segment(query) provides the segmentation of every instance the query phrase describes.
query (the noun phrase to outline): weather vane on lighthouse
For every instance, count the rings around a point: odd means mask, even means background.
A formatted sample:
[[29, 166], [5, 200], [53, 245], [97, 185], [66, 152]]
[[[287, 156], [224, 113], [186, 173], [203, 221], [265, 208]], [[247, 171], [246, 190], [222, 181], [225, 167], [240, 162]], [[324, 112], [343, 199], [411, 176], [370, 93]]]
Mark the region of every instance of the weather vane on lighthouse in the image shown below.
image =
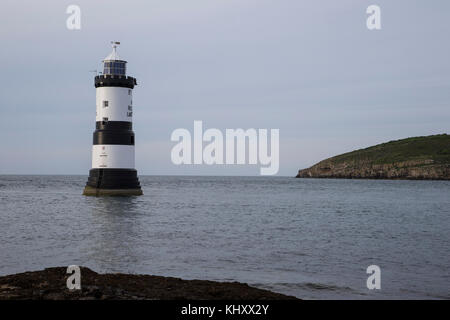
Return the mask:
[[116, 49], [119, 44], [120, 46], [120, 42], [115, 41], [111, 41], [112, 46], [113, 50], [113, 53], [116, 53]]
[[126, 75], [126, 61], [119, 58], [116, 49], [120, 42], [111, 41], [113, 51], [103, 61], [103, 75], [95, 75], [96, 101], [96, 129], [93, 135], [92, 162], [92, 168], [89, 173], [89, 177], [83, 194], [96, 196], [105, 195], [143, 195], [135, 166], [135, 136], [132, 130], [132, 116], [133, 112], [132, 95], [132, 90], [137, 83], [135, 78]]

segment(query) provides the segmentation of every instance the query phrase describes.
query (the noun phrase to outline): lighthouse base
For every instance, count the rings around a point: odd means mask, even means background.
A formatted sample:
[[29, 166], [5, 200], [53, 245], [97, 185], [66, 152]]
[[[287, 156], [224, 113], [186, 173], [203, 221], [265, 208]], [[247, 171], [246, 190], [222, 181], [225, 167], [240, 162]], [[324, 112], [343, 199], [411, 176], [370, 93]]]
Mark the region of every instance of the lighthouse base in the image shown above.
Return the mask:
[[142, 189], [105, 189], [93, 188], [89, 186], [86, 186], [83, 191], [83, 195], [88, 196], [138, 196], [143, 195]]
[[133, 169], [91, 169], [89, 176], [88, 181], [82, 195], [91, 196], [137, 196], [143, 194], [137, 175], [137, 171]]

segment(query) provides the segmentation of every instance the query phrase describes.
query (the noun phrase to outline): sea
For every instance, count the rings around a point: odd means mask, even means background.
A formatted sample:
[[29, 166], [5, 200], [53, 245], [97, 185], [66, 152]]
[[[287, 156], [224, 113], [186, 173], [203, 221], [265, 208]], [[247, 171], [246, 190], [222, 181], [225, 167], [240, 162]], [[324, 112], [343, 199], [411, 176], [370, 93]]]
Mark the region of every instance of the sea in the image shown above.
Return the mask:
[[[1, 175], [0, 180], [0, 276], [51, 267], [75, 265], [86, 266], [99, 273], [121, 273], [148, 274], [193, 279], [202, 279], [229, 282], [235, 281], [304, 299], [450, 299], [450, 181], [434, 181], [300, 179], [284, 177], [143, 176], [139, 177], [145, 195], [137, 197], [91, 197], [81, 196], [87, 176], [73, 176]], [[368, 278], [374, 275], [366, 270], [374, 265], [379, 267], [379, 289], [368, 289]]]

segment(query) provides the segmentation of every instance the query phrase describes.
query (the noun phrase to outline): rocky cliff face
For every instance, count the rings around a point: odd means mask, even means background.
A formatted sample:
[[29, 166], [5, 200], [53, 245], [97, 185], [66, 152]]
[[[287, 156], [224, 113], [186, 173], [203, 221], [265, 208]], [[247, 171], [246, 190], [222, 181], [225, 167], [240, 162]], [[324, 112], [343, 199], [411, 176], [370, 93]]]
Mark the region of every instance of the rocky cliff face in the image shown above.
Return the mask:
[[431, 160], [418, 160], [397, 162], [386, 164], [374, 164], [370, 161], [345, 161], [337, 163], [328, 158], [307, 169], [299, 170], [296, 178], [348, 178], [352, 179], [356, 178], [367, 179], [395, 179], [446, 180], [450, 180], [450, 164], [438, 164]]

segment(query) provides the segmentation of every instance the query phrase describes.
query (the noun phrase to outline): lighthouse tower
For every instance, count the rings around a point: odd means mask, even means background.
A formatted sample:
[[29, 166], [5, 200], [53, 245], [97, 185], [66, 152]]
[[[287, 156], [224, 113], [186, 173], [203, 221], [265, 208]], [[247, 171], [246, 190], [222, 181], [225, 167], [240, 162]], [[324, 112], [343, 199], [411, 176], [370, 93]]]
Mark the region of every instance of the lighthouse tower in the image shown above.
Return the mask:
[[137, 83], [135, 78], [126, 75], [126, 61], [120, 59], [116, 51], [119, 42], [112, 42], [113, 50], [103, 61], [104, 68], [103, 74], [95, 76], [96, 100], [96, 129], [93, 135], [92, 162], [92, 168], [89, 173], [89, 177], [83, 194], [96, 196], [105, 195], [143, 195], [135, 168], [135, 136], [132, 130], [132, 119], [133, 109], [132, 92], [134, 87]]

